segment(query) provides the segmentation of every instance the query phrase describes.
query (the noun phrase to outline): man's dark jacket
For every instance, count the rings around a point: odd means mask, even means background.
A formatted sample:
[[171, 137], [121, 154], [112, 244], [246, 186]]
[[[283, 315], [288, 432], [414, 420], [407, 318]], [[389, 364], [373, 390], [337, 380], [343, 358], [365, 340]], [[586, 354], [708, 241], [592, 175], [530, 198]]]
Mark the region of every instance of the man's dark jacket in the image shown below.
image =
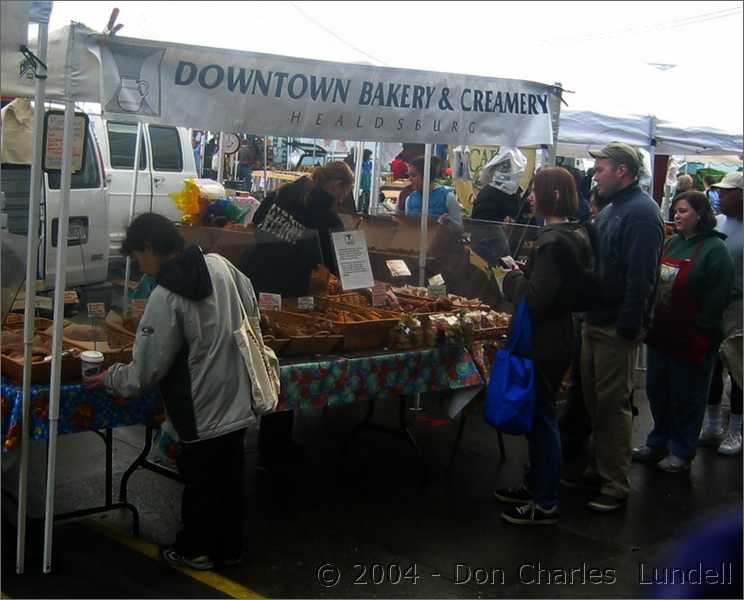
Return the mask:
[[614, 325], [620, 335], [629, 339], [635, 338], [643, 328], [648, 327], [653, 312], [660, 257], [664, 236], [664, 228], [658, 204], [635, 183], [606, 199], [608, 203], [595, 221], [599, 236], [600, 252], [600, 275], [602, 280], [604, 299], [602, 306], [587, 313], [585, 318], [588, 323], [599, 326]]

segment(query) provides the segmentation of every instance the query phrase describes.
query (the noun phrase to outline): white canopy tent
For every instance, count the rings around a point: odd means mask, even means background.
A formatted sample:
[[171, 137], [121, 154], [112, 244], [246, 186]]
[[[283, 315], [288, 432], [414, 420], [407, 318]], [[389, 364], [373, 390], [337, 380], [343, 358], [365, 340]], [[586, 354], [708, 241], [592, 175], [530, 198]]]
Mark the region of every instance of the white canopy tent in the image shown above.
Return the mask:
[[655, 153], [666, 155], [740, 155], [743, 151], [742, 134], [700, 127], [694, 128], [685, 127], [651, 116], [634, 115], [624, 116], [614, 116], [588, 111], [562, 111], [561, 116], [561, 125], [558, 137], [558, 153], [563, 156], [588, 157], [590, 150], [598, 149], [610, 141], [621, 141], [637, 147], [648, 148], [655, 147]]
[[[407, 141], [425, 143], [427, 160], [433, 143], [481, 143], [544, 147], [552, 145], [556, 132], [560, 102], [560, 88], [532, 82], [325, 62], [261, 54], [102, 36], [75, 22], [50, 36], [47, 95], [65, 102], [62, 185], [55, 299], [52, 375], [50, 402], [50, 430], [45, 527], [44, 572], [50, 572], [57, 432], [59, 409], [61, 335], [71, 166], [71, 130], [75, 102], [100, 102], [104, 113], [134, 122], [150, 122], [192, 126], [220, 131], [246, 131], [257, 134], [358, 139], [379, 142]], [[17, 61], [2, 60], [2, 95], [33, 96], [33, 91], [27, 80], [17, 78]], [[425, 264], [429, 186], [429, 160], [425, 161], [420, 264]], [[21, 484], [19, 494], [25, 497], [27, 491]], [[27, 444], [22, 444], [21, 453], [28, 453]], [[24, 411], [30, 398], [24, 394]], [[32, 206], [39, 200], [32, 195]]]

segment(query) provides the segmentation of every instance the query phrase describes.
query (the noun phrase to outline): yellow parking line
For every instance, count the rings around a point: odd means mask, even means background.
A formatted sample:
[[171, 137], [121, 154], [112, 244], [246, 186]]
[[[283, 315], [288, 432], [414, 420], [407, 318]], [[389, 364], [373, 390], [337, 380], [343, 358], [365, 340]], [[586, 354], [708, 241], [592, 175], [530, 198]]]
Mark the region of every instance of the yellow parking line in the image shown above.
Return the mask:
[[[250, 589], [212, 571], [200, 571], [184, 567], [171, 567], [186, 575], [234, 598], [244, 598], [261, 599], [265, 597]], [[131, 537], [119, 531], [95, 521], [84, 521], [88, 526], [113, 540], [130, 548], [149, 558], [160, 560], [157, 546], [139, 539]]]

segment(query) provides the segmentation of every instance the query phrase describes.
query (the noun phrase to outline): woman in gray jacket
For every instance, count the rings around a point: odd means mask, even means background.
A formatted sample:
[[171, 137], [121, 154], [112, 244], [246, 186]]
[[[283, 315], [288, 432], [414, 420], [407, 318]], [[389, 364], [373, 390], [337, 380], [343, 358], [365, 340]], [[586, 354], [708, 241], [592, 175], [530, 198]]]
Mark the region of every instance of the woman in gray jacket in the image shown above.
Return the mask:
[[136, 261], [143, 272], [155, 278], [156, 283], [138, 327], [131, 363], [113, 365], [91, 385], [104, 386], [116, 395], [127, 397], [138, 395], [146, 388], [159, 386], [167, 412], [182, 443], [177, 464], [185, 485], [182, 500], [182, 528], [172, 546], [161, 548], [161, 557], [171, 564], [205, 570], [213, 568], [215, 563], [233, 564], [240, 560], [242, 553], [244, 435], [247, 426], [255, 417], [252, 407], [251, 382], [232, 334], [241, 326], [241, 302], [256, 333], [260, 337], [259, 314], [251, 282], [234, 267], [216, 256], [203, 254], [197, 246], [187, 248], [174, 225], [163, 216], [151, 213], [138, 216], [128, 228], [122, 250]]

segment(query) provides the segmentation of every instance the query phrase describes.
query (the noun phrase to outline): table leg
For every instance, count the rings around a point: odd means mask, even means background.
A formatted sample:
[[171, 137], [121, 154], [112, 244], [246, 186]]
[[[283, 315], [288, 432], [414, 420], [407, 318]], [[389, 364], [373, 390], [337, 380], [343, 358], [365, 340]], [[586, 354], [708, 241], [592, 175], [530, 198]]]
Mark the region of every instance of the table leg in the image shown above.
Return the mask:
[[127, 469], [123, 475], [120, 483], [119, 500], [122, 501], [126, 501], [128, 481], [130, 477], [144, 462], [152, 447], [152, 427], [148, 425], [145, 431], [145, 443], [142, 451]]
[[457, 433], [452, 449], [449, 462], [446, 468], [447, 475], [451, 477], [453, 472], [454, 464], [456, 458], [459, 453], [460, 448], [466, 421], [466, 414], [465, 410], [461, 410]]

